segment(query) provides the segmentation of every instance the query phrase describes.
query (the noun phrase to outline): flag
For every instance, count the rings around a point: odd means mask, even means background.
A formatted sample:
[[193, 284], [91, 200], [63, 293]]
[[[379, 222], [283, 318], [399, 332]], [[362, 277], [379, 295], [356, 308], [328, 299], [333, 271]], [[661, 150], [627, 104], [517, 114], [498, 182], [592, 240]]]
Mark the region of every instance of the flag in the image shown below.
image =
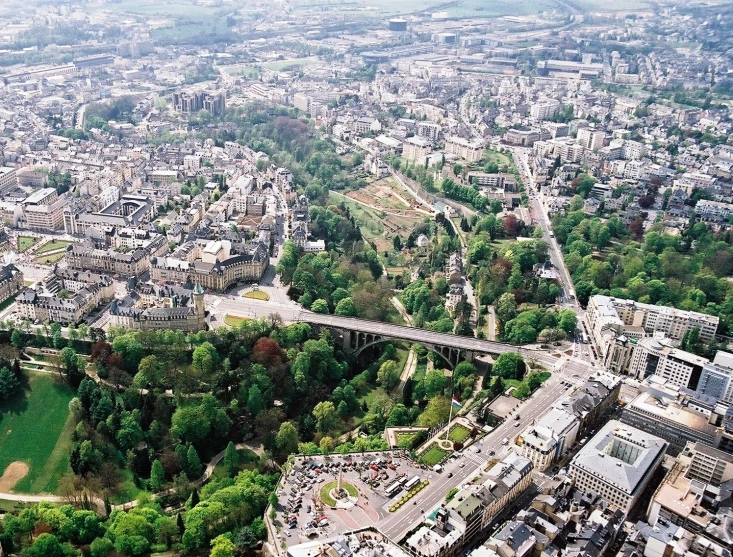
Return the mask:
[[451, 402], [452, 406], [456, 407], [460, 410], [463, 406], [457, 399], [454, 395]]

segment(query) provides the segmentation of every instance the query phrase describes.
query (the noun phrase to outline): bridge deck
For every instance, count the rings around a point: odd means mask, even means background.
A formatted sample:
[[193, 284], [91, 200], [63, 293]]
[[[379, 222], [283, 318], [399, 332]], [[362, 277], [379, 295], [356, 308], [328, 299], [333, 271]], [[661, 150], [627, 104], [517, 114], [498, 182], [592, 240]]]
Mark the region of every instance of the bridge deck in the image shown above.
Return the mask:
[[525, 353], [534, 352], [513, 345], [446, 333], [433, 332], [428, 330], [356, 318], [337, 316], [303, 311], [298, 320], [312, 324], [358, 332], [371, 334], [418, 343], [425, 343], [433, 345], [453, 348], [487, 354], [500, 354], [506, 352], [514, 352]]

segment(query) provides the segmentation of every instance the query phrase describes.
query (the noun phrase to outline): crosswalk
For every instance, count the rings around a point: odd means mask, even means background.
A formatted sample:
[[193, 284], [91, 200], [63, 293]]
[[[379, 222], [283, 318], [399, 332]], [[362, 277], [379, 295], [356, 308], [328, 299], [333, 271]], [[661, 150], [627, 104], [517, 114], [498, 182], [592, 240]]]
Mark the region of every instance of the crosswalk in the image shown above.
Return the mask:
[[463, 457], [467, 459], [477, 465], [482, 465], [486, 463], [486, 459], [481, 457], [482, 456], [471, 451], [463, 452]]

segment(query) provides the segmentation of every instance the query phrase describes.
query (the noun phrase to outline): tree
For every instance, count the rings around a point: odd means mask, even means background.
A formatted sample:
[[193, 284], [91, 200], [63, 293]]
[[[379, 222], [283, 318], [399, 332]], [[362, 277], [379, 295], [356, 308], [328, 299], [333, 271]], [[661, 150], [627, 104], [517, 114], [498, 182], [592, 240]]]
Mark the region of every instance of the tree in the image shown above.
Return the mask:
[[447, 421], [450, 411], [450, 401], [447, 397], [439, 396], [431, 399], [423, 412], [418, 419], [419, 424], [431, 428]]
[[260, 388], [256, 385], [252, 385], [249, 391], [247, 402], [247, 409], [255, 416], [260, 413], [264, 406], [264, 402]]
[[393, 247], [395, 251], [400, 251], [402, 248], [402, 243], [401, 239], [399, 235], [395, 235], [393, 238]]
[[493, 373], [504, 379], [518, 379], [518, 375], [523, 369], [524, 360], [520, 354], [513, 352], [503, 352], [496, 360], [492, 369]]
[[13, 329], [11, 336], [11, 342], [14, 348], [20, 349], [24, 347], [23, 335], [21, 333], [18, 329]]
[[325, 299], [319, 298], [312, 303], [310, 308], [312, 312], [323, 314], [329, 314], [329, 308], [328, 303]]
[[0, 402], [10, 399], [13, 396], [20, 391], [21, 386], [18, 380], [8, 367], [3, 367], [0, 371]]
[[227, 445], [223, 459], [223, 463], [229, 477], [233, 477], [235, 472], [238, 465], [239, 460], [235, 445], [232, 441], [229, 441], [228, 445]]
[[36, 539], [32, 546], [26, 552], [32, 557], [65, 557], [67, 553], [57, 537], [49, 533], [41, 533]]
[[114, 549], [114, 545], [112, 541], [107, 538], [100, 537], [91, 542], [90, 549], [90, 557], [107, 557]]
[[338, 316], [356, 316], [356, 309], [354, 305], [353, 301], [351, 297], [345, 297], [338, 302], [336, 306], [334, 314]]
[[444, 373], [440, 370], [433, 369], [426, 374], [424, 381], [425, 394], [430, 399], [442, 394], [444, 391], [447, 384], [447, 379]]
[[200, 477], [203, 473], [204, 469], [203, 465], [196, 450], [193, 446], [189, 446], [187, 453], [187, 468], [186, 472], [189, 478], [196, 479]]
[[275, 440], [275, 443], [278, 453], [283, 456], [297, 452], [298, 442], [298, 433], [296, 428], [292, 422], [287, 421], [282, 423]]
[[212, 549], [210, 553], [210, 557], [234, 557], [236, 547], [226, 533], [218, 536], [211, 541], [211, 545]]
[[149, 385], [158, 386], [163, 378], [163, 367], [156, 355], [150, 355], [142, 358], [138, 367], [138, 373], [145, 379], [145, 386]]
[[324, 401], [317, 404], [312, 411], [313, 417], [315, 418], [318, 431], [324, 433], [330, 430], [335, 425], [337, 414], [334, 404], [330, 401]]
[[568, 334], [572, 334], [575, 330], [577, 326], [577, 315], [573, 311], [568, 309], [569, 310], [563, 310], [560, 312], [558, 325], [564, 332]]
[[502, 324], [505, 324], [516, 316], [516, 301], [515, 296], [511, 293], [505, 293], [500, 296], [497, 304], [496, 315]]
[[400, 372], [397, 367], [397, 364], [392, 360], [386, 360], [380, 367], [377, 374], [377, 379], [382, 386], [387, 391], [391, 391], [396, 387], [400, 379]]
[[209, 375], [213, 372], [216, 365], [218, 356], [215, 348], [210, 342], [204, 342], [195, 349], [192, 356], [192, 364], [197, 370], [203, 374]]
[[153, 493], [160, 491], [162, 485], [165, 478], [164, 470], [160, 460], [156, 459], [153, 463], [151, 467], [150, 479], [148, 484], [150, 491], [155, 492]]

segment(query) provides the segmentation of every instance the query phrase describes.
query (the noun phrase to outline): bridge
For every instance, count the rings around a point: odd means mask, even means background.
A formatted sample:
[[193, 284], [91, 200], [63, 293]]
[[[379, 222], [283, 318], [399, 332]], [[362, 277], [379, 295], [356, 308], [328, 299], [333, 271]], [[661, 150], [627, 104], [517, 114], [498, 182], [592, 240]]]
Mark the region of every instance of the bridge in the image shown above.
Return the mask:
[[308, 323], [317, 327], [330, 329], [342, 341], [344, 349], [347, 353], [358, 355], [365, 349], [376, 344], [393, 340], [400, 340], [421, 344], [427, 348], [433, 350], [452, 366], [456, 365], [462, 357], [469, 361], [473, 360], [476, 355], [487, 354], [496, 355], [507, 352], [517, 352], [526, 357], [541, 360], [552, 365], [557, 359], [544, 351], [527, 349], [507, 344], [470, 337], [431, 331], [423, 329], [373, 321], [357, 318], [315, 313], [303, 310], [295, 320]]

